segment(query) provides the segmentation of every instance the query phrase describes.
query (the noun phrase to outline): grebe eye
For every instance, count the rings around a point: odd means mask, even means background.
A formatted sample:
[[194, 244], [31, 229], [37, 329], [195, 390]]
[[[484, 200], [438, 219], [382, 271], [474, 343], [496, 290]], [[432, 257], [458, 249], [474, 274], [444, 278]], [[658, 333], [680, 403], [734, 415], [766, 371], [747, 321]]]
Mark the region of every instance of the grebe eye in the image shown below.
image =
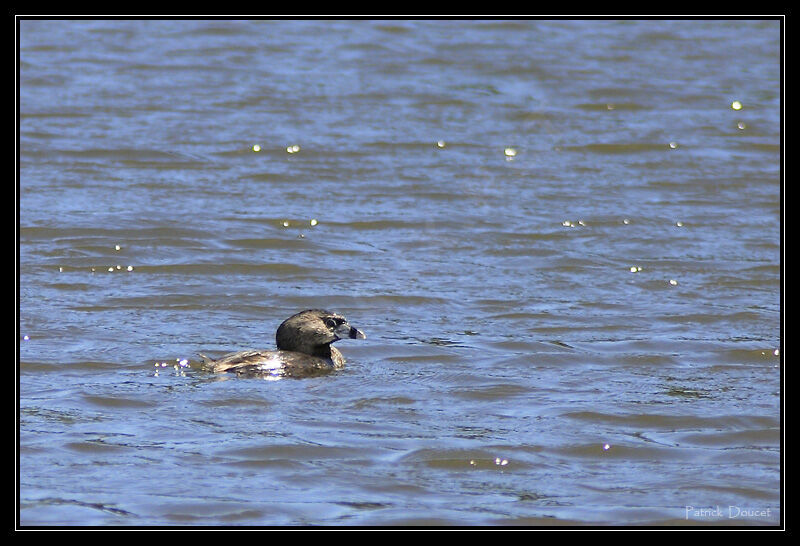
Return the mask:
[[326, 318], [325, 321], [326, 326], [330, 328], [336, 328], [337, 326], [337, 324], [335, 320], [331, 318]]

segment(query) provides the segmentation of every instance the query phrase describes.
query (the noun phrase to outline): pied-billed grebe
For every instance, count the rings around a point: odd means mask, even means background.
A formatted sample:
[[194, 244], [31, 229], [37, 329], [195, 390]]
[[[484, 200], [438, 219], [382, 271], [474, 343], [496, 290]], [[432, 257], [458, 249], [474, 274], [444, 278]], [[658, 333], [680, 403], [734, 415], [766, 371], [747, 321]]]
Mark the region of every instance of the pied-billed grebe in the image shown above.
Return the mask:
[[278, 377], [299, 377], [315, 375], [344, 367], [345, 360], [341, 353], [330, 344], [342, 339], [362, 339], [367, 338], [363, 332], [349, 325], [344, 316], [324, 310], [310, 309], [296, 314], [284, 321], [279, 327], [276, 334], [277, 351], [265, 350], [249, 350], [227, 354], [217, 359], [213, 359], [199, 353], [207, 368], [215, 372], [231, 372], [247, 376]]

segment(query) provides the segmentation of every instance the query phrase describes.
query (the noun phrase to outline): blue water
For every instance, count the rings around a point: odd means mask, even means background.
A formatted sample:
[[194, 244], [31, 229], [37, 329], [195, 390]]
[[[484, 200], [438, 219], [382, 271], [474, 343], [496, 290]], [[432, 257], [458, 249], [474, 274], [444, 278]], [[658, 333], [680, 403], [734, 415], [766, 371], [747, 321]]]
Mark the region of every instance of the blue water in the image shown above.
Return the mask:
[[[781, 20], [61, 20], [21, 19], [19, 23], [18, 346], [18, 526], [214, 526], [777, 525], [781, 523], [782, 259]], [[315, 306], [340, 311], [368, 338], [337, 344], [349, 362], [344, 371], [312, 379], [269, 381], [213, 375], [198, 369], [196, 353], [274, 347], [274, 329], [294, 312]]]

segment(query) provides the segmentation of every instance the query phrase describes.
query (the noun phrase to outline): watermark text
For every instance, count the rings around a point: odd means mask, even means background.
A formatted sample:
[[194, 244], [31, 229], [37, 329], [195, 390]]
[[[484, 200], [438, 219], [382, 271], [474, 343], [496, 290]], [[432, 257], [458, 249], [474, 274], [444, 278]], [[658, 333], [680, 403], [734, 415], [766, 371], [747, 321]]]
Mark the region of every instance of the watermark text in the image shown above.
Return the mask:
[[685, 519], [743, 519], [771, 519], [775, 515], [771, 508], [757, 509], [732, 505], [726, 507], [722, 507], [718, 505], [710, 507], [697, 507], [685, 505]]

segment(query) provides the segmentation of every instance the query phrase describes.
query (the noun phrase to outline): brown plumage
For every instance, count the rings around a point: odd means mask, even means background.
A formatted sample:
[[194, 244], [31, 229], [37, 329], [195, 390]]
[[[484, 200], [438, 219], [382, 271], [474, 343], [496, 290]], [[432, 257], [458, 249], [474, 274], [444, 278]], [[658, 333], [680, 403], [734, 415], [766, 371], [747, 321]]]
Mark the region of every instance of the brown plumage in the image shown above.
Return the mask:
[[343, 368], [346, 361], [341, 353], [330, 344], [341, 339], [362, 339], [367, 338], [364, 333], [348, 324], [347, 320], [342, 315], [319, 309], [310, 309], [296, 314], [284, 321], [279, 327], [276, 334], [277, 351], [265, 350], [249, 350], [227, 354], [217, 359], [213, 359], [201, 354], [205, 367], [215, 372], [232, 372], [240, 375], [270, 377], [301, 377], [320, 374]]

